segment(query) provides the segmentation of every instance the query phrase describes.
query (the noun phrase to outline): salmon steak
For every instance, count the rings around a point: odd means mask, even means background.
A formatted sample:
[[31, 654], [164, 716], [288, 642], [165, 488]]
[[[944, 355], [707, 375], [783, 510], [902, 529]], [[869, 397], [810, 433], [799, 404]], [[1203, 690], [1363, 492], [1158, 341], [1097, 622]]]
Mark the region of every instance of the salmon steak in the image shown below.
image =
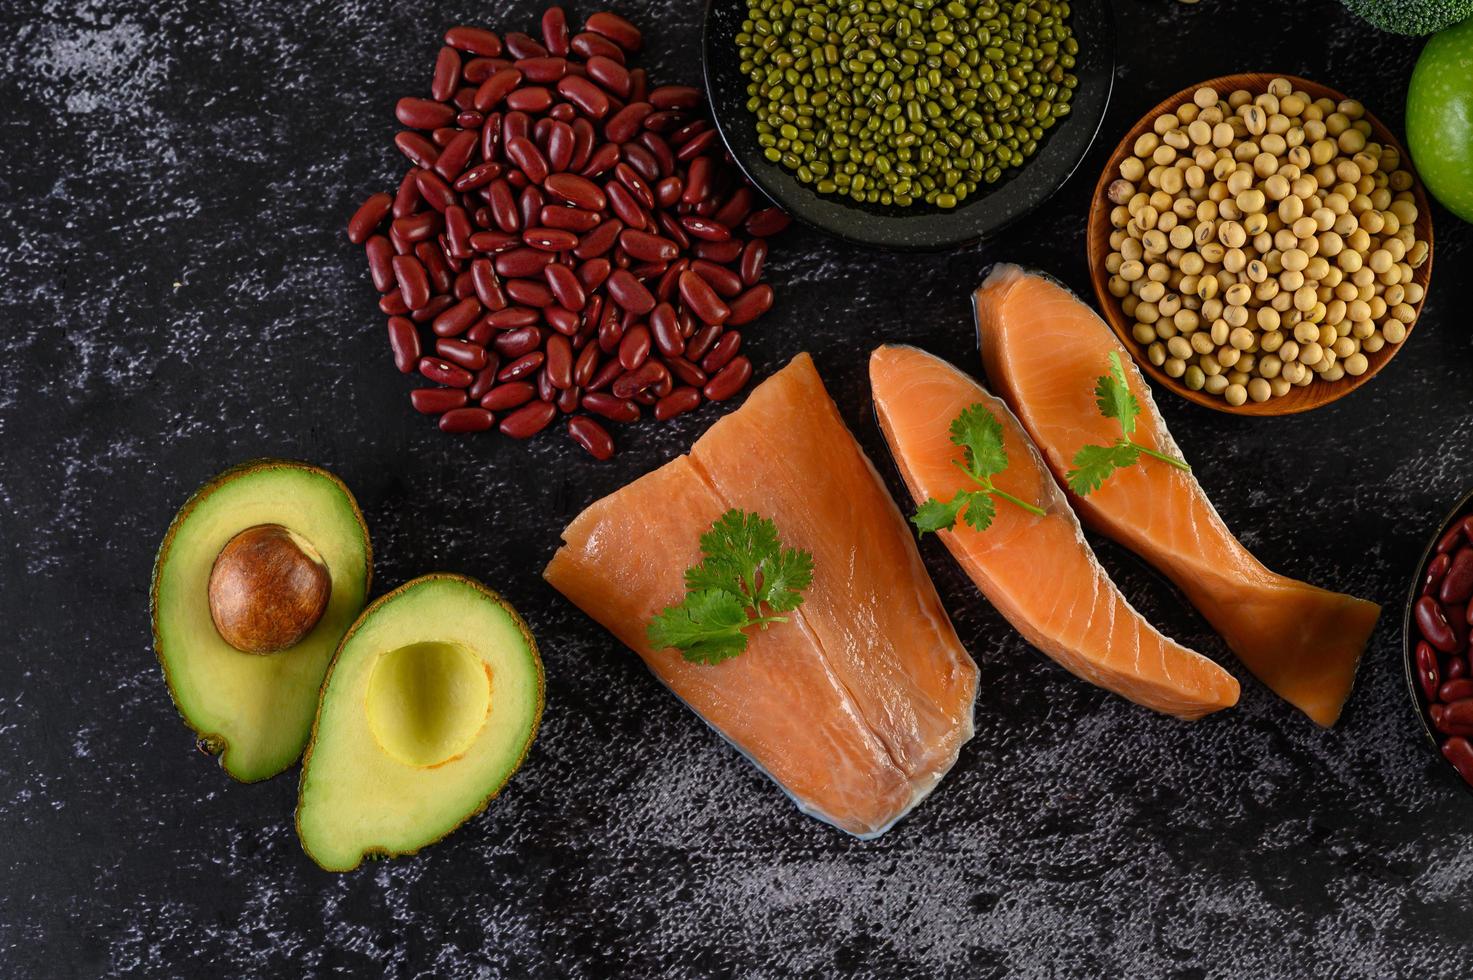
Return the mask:
[[[1352, 689], [1357, 667], [1379, 614], [1379, 605], [1303, 583], [1268, 570], [1233, 536], [1191, 473], [1143, 456], [1138, 463], [1116, 470], [1091, 494], [1071, 497], [1085, 524], [1135, 552], [1170, 578], [1221, 636], [1240, 661], [1268, 687], [1324, 727], [1336, 722]], [[1102, 415], [1095, 401], [1096, 379], [1107, 373], [1111, 352], [1120, 356], [1128, 388], [1141, 407], [1132, 439], [1157, 452], [1182, 458], [1136, 366], [1107, 325], [1089, 307], [1055, 281], [1008, 264], [995, 267], [973, 296], [982, 358], [990, 384], [1005, 399], [1061, 482], [1082, 446], [1113, 443], [1122, 436], [1119, 423]]]
[[[802, 354], [752, 391], [744, 405], [717, 422], [683, 455], [586, 508], [563, 532], [563, 544], [543, 573], [548, 582], [637, 653], [657, 678], [790, 795], [801, 810], [862, 838], [882, 834], [930, 792], [955, 762], [971, 732], [978, 669], [961, 645], [921, 561], [908, 525], [839, 415], [807, 354]], [[652, 649], [646, 628], [652, 618], [685, 597], [684, 572], [701, 561], [699, 538], [730, 508], [751, 512], [775, 522], [784, 543], [813, 555], [813, 580], [787, 622], [749, 631], [745, 652], [716, 664], [691, 663], [676, 649]]]
[[1041, 516], [998, 499], [990, 525], [980, 532], [962, 520], [937, 534], [991, 604], [1033, 645], [1079, 678], [1154, 710], [1190, 721], [1237, 703], [1239, 682], [1214, 662], [1158, 633], [1125, 599], [1097, 561], [1064, 494], [1008, 406], [954, 366], [919, 349], [884, 345], [871, 354], [869, 369], [876, 415], [901, 475], [915, 502], [951, 500], [956, 492], [975, 488], [961, 469], [965, 453], [948, 438], [951, 421], [973, 406], [981, 405], [1000, 423], [1007, 468], [991, 478], [997, 488], [1044, 511]]

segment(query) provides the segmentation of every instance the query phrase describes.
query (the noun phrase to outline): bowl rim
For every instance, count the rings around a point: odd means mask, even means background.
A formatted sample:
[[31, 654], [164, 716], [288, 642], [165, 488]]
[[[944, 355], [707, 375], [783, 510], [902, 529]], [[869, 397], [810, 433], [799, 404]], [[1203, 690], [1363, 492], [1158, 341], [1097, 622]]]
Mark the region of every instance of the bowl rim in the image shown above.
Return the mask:
[[1402, 632], [1403, 669], [1411, 709], [1415, 713], [1428, 746], [1444, 770], [1455, 783], [1473, 796], [1473, 785], [1464, 780], [1442, 753], [1438, 734], [1432, 727], [1425, 698], [1416, 674], [1414, 651], [1417, 642], [1414, 622], [1413, 609], [1421, 594], [1421, 585], [1427, 566], [1435, 555], [1437, 544], [1453, 525], [1473, 511], [1473, 487], [1461, 495], [1454, 507], [1446, 513], [1421, 555], [1412, 578], [1403, 615]]
[[1198, 406], [1233, 415], [1263, 417], [1298, 414], [1329, 405], [1370, 382], [1406, 344], [1420, 320], [1430, 289], [1435, 248], [1431, 206], [1423, 183], [1406, 148], [1393, 131], [1367, 108], [1364, 117], [1370, 124], [1377, 141], [1398, 151], [1402, 167], [1414, 175], [1412, 191], [1418, 210], [1417, 230], [1428, 245], [1427, 259], [1416, 271], [1415, 278], [1424, 288], [1424, 296], [1415, 306], [1415, 316], [1403, 341], [1370, 355], [1371, 367], [1359, 377], [1346, 376], [1334, 382], [1316, 381], [1302, 389], [1303, 397], [1287, 395], [1261, 402], [1246, 401], [1242, 406], [1231, 406], [1221, 397], [1188, 388], [1180, 379], [1170, 377], [1145, 355], [1145, 348], [1135, 340], [1117, 299], [1108, 292], [1104, 260], [1108, 250], [1110, 204], [1104, 194], [1134, 138], [1150, 126], [1152, 119], [1189, 101], [1196, 90], [1207, 86], [1223, 92], [1236, 88], [1261, 89], [1270, 80], [1281, 77], [1312, 96], [1343, 100], [1350, 96], [1326, 84], [1284, 72], [1248, 71], [1216, 76], [1181, 89], [1160, 102], [1127, 128], [1104, 164], [1092, 195], [1086, 226], [1086, 256], [1092, 285], [1103, 318], [1151, 380]]
[[[732, 137], [750, 127], [752, 119], [743, 105], [731, 116], [722, 111], [732, 107], [716, 96], [722, 89], [720, 60], [712, 54], [718, 41], [714, 27], [717, 7], [738, 4], [746, 0], [706, 0], [702, 26], [702, 78], [711, 119], [732, 161], [757, 190], [801, 223], [851, 244], [878, 250], [901, 252], [933, 252], [967, 246], [990, 238], [1032, 213], [1058, 193], [1079, 170], [1100, 136], [1114, 90], [1116, 70], [1116, 17], [1112, 0], [1075, 0], [1075, 17], [1084, 9], [1091, 18], [1091, 60], [1088, 70], [1096, 79], [1088, 98], [1099, 102], [1087, 112], [1073, 112], [1047, 134], [1034, 158], [991, 190], [962, 202], [956, 209], [944, 210], [930, 206], [889, 209], [856, 205], [834, 195], [819, 195], [783, 168], [756, 155], [737, 151], [747, 140]], [[1049, 144], [1055, 144], [1069, 125], [1073, 159], [1066, 162], [1048, 188], [1028, 187], [1020, 205], [998, 216], [978, 207], [1023, 180], [1033, 166], [1034, 182], [1042, 171], [1037, 168]]]

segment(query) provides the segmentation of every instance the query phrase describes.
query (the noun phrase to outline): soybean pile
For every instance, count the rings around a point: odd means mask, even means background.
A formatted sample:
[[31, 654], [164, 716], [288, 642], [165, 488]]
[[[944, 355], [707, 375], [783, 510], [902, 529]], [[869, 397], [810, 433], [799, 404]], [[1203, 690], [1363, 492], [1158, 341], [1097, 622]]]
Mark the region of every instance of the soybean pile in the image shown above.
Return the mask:
[[767, 160], [784, 167], [821, 194], [842, 196], [866, 204], [908, 206], [921, 201], [947, 210], [1026, 163], [1038, 150], [1048, 130], [1067, 115], [1079, 79], [1073, 73], [1079, 48], [1070, 30], [1070, 3], [1048, 0], [999, 3], [988, 0], [866, 0], [797, 3], [791, 0], [748, 0], [748, 15], [735, 39], [760, 146]]

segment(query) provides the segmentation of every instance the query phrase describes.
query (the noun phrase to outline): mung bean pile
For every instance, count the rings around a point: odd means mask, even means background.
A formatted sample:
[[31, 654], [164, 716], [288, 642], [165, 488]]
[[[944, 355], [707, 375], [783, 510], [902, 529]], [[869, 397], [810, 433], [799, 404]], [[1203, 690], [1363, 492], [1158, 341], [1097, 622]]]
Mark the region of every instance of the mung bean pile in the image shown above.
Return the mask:
[[1154, 118], [1152, 129], [1139, 137], [1107, 191], [1112, 204], [1108, 289], [1120, 302], [1151, 362], [1190, 388], [1219, 396], [1235, 407], [1284, 395], [1293, 387], [1363, 375], [1371, 368], [1367, 356], [1404, 340], [1425, 290], [1413, 274], [1428, 258], [1429, 244], [1417, 238], [1413, 178], [1395, 148], [1377, 143], [1361, 103], [1314, 98], [1278, 77], [1263, 92], [1198, 90], [1182, 107]]
[[948, 209], [1032, 158], [1048, 130], [1068, 114], [1078, 79], [1072, 72], [1079, 47], [1069, 28], [1070, 4], [1061, 0], [808, 0], [747, 0], [749, 14], [736, 38], [743, 73], [748, 79], [748, 107], [757, 117], [757, 134], [767, 159], [786, 168], [819, 192], [871, 204], [907, 206], [921, 202]]

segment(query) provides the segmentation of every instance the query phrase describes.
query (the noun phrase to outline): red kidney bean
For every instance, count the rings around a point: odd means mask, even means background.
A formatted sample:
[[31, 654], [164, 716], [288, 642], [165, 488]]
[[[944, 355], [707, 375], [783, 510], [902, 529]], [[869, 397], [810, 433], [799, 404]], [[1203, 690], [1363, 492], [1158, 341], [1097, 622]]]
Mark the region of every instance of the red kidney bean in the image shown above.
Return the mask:
[[587, 386], [592, 380], [598, 368], [600, 359], [600, 350], [597, 344], [585, 342], [577, 356], [573, 370], [573, 378], [575, 386], [582, 388]]
[[511, 92], [505, 97], [504, 104], [510, 110], [532, 113], [544, 113], [553, 105], [553, 94], [548, 88], [537, 86], [523, 86]]
[[450, 139], [441, 152], [434, 165], [435, 172], [446, 181], [455, 182], [465, 170], [478, 142], [476, 133], [472, 131], [462, 131]]
[[648, 359], [651, 349], [651, 338], [649, 328], [643, 324], [638, 324], [625, 332], [620, 342], [618, 353], [618, 361], [628, 372], [638, 368]]
[[744, 227], [747, 233], [754, 238], [769, 238], [787, 228], [791, 221], [790, 217], [780, 209], [775, 207], [770, 207], [755, 212], [747, 218]]
[[497, 375], [498, 381], [504, 382], [519, 380], [532, 374], [540, 368], [545, 360], [545, 355], [540, 349], [517, 358], [504, 366]]
[[537, 309], [519, 306], [509, 306], [487, 315], [485, 321], [495, 329], [502, 330], [507, 330], [534, 325], [540, 320], [540, 313]]
[[482, 347], [471, 344], [459, 339], [442, 338], [436, 341], [435, 350], [440, 359], [473, 372], [478, 371], [486, 366], [488, 359], [487, 351]]
[[1467, 783], [1473, 786], [1473, 744], [1467, 737], [1458, 736], [1447, 739], [1444, 743], [1441, 750], [1444, 756]]
[[559, 263], [554, 263], [544, 267], [544, 277], [552, 294], [562, 308], [575, 312], [581, 310], [586, 305], [586, 295], [583, 286], [575, 272], [566, 266]]
[[544, 226], [566, 230], [581, 234], [588, 232], [600, 223], [601, 218], [598, 212], [569, 206], [547, 205], [540, 210], [539, 219]]
[[501, 163], [492, 161], [479, 164], [464, 171], [452, 182], [452, 188], [459, 192], [465, 192], [485, 186], [502, 174], [503, 168]]
[[627, 189], [617, 182], [611, 182], [604, 186], [610, 208], [626, 226], [640, 230], [650, 227], [648, 216]]
[[686, 271], [679, 277], [679, 290], [681, 297], [691, 311], [704, 322], [709, 324], [722, 323], [730, 316], [730, 309], [720, 298], [705, 280], [693, 271]]
[[696, 330], [688, 340], [685, 355], [687, 359], [695, 360], [702, 359], [719, 338], [724, 329], [721, 325], [714, 324], [703, 326]]
[[548, 55], [521, 59], [514, 62], [514, 67], [521, 72], [526, 80], [538, 85], [542, 85], [556, 82], [567, 73], [568, 65], [566, 58], [559, 56]]
[[606, 138], [616, 144], [624, 144], [634, 139], [638, 134], [644, 121], [654, 109], [649, 103], [636, 101], [628, 104], [613, 115], [605, 122], [604, 133]]
[[519, 408], [502, 418], [499, 428], [502, 434], [512, 438], [523, 439], [531, 437], [545, 428], [557, 416], [557, 407], [549, 402], [535, 400]]
[[562, 57], [569, 53], [569, 34], [565, 12], [561, 7], [551, 6], [542, 14], [540, 25], [543, 43], [551, 55]]
[[584, 29], [606, 37], [628, 53], [636, 53], [642, 45], [642, 36], [640, 31], [628, 20], [610, 11], [603, 11], [590, 15], [585, 22]]
[[620, 308], [638, 315], [648, 314], [656, 304], [655, 298], [644, 285], [626, 269], [615, 269], [605, 283], [605, 288], [609, 296]]
[[[618, 363], [617, 358], [606, 360], [599, 368], [594, 376], [585, 387], [590, 391], [602, 391], [611, 386], [614, 381], [624, 373], [622, 366]], [[607, 353], [602, 349], [600, 345], [600, 352]]]
[[[672, 134], [671, 143], [679, 147], [676, 151], [677, 160], [687, 162], [702, 154], [709, 152], [718, 146], [718, 133], [713, 129], [706, 129], [688, 140], [683, 142], [678, 139], [680, 133]], [[698, 121], [705, 125], [704, 121]]]
[[695, 259], [690, 264], [690, 269], [707, 282], [718, 295], [725, 299], [732, 299], [743, 292], [743, 284], [740, 275], [734, 271], [706, 259]]
[[364, 244], [387, 217], [392, 207], [394, 198], [386, 193], [376, 193], [368, 197], [355, 212], [348, 223], [348, 239], [354, 244]]
[[585, 260], [577, 266], [576, 274], [586, 292], [592, 292], [598, 289], [606, 280], [612, 270], [612, 265], [607, 259], [600, 257]]
[[405, 303], [412, 311], [421, 308], [430, 301], [430, 285], [423, 265], [413, 255], [394, 255], [391, 262], [394, 278], [398, 283]]
[[501, 145], [501, 136], [504, 126], [504, 121], [501, 113], [487, 113], [481, 131], [481, 142], [480, 147], [483, 160], [497, 159]]
[[550, 169], [554, 174], [565, 171], [570, 167], [576, 147], [576, 139], [572, 127], [565, 123], [554, 121], [548, 130], [545, 149]]
[[1459, 735], [1473, 735], [1473, 698], [1466, 698], [1446, 703], [1442, 706], [1441, 718], [1435, 725], [1446, 734]]
[[485, 308], [494, 312], [505, 309], [507, 305], [507, 299], [496, 274], [492, 260], [478, 257], [471, 262], [470, 270], [476, 295]]
[[464, 208], [457, 205], [453, 205], [445, 211], [446, 237], [449, 254], [456, 259], [467, 259], [473, 257], [474, 251], [469, 240], [472, 233], [471, 221]]
[[523, 240], [528, 246], [543, 251], [551, 252], [568, 251], [575, 247], [578, 242], [578, 236], [571, 232], [559, 229], [541, 227], [525, 229], [522, 236]]
[[588, 77], [606, 91], [622, 99], [628, 99], [632, 88], [631, 72], [621, 63], [605, 56], [593, 56], [583, 65]]
[[[1464, 545], [1451, 555], [1438, 591], [1438, 598], [1444, 604], [1455, 604], [1466, 603], [1473, 594], [1473, 547]], [[1434, 562], [1450, 557], [1446, 554], [1436, 556]], [[1429, 564], [1429, 580], [1433, 569]]]
[[581, 237], [573, 252], [577, 258], [587, 260], [603, 255], [614, 246], [624, 226], [618, 219], [610, 218]]
[[504, 58], [496, 57], [476, 57], [465, 62], [462, 74], [463, 79], [469, 86], [478, 86], [493, 74], [499, 71], [503, 71], [512, 67], [512, 62]]
[[569, 419], [568, 432], [573, 441], [582, 447], [598, 460], [606, 460], [614, 456], [615, 448], [612, 438], [605, 428], [589, 416], [577, 416]]
[[[627, 169], [632, 171], [647, 183], [656, 183], [663, 178], [670, 175], [673, 168], [663, 167], [663, 161], [639, 143], [631, 142], [623, 145], [620, 149], [620, 154]], [[653, 202], [653, 192], [643, 195]]]
[[749, 187], [743, 184], [737, 187], [711, 216], [716, 221], [729, 228], [739, 228], [750, 214], [756, 197]]
[[731, 361], [704, 386], [703, 394], [710, 401], [723, 401], [735, 395], [748, 383], [752, 374], [751, 362], [744, 356], [738, 356]]
[[1417, 644], [1414, 655], [1417, 676], [1423, 691], [1429, 702], [1439, 700], [1438, 694], [1441, 684], [1441, 675], [1440, 666], [1436, 651], [1427, 642], [1423, 641]]
[[681, 356], [685, 349], [685, 341], [680, 333], [677, 315], [673, 307], [667, 302], [662, 301], [651, 312], [649, 318], [649, 327], [651, 336], [661, 355], [667, 358]]
[[475, 378], [470, 371], [438, 358], [421, 357], [417, 365], [419, 373], [433, 382], [455, 388], [468, 388]]
[[554, 305], [556, 301], [550, 290], [539, 281], [524, 279], [514, 279], [508, 281], [505, 285], [509, 298], [522, 305], [532, 306], [540, 309]]
[[1463, 656], [1453, 656], [1449, 660], [1446, 668], [1444, 672], [1444, 678], [1448, 680], [1453, 680], [1461, 678], [1468, 675], [1468, 662]]
[[539, 399], [544, 402], [555, 402], [561, 389], [554, 388], [545, 368], [537, 373], [535, 383]]
[[472, 103], [474, 110], [485, 114], [499, 105], [521, 84], [523, 77], [521, 72], [512, 67], [492, 74], [477, 88]]
[[1456, 635], [1442, 607], [1431, 596], [1422, 596], [1414, 606], [1414, 618], [1423, 637], [1439, 651], [1445, 653], [1452, 653], [1457, 649]]
[[405, 126], [426, 131], [448, 126], [454, 120], [456, 113], [455, 108], [440, 101], [411, 97], [405, 97], [398, 100], [395, 109], [396, 119]]
[[674, 152], [666, 141], [659, 134], [647, 131], [639, 136], [637, 142], [626, 144], [624, 156], [650, 180], [656, 181], [676, 174], [676, 160]]
[[1473, 698], [1473, 679], [1460, 678], [1444, 682], [1436, 691], [1436, 699], [1446, 704], [1460, 700]]
[[691, 110], [700, 106], [702, 99], [699, 89], [691, 86], [671, 85], [662, 85], [649, 91], [648, 100], [659, 110]]
[[504, 358], [515, 359], [536, 350], [542, 343], [542, 333], [534, 324], [506, 330], [493, 341], [494, 350]]
[[431, 86], [431, 96], [435, 101], [446, 102], [454, 93], [461, 75], [462, 65], [460, 54], [453, 47], [444, 46], [438, 52], [433, 72]]
[[664, 355], [664, 360], [673, 377], [685, 385], [700, 388], [709, 380], [706, 372], [683, 356], [676, 356]]
[[439, 214], [432, 212], [422, 212], [395, 219], [391, 224], [391, 236], [396, 235], [404, 242], [411, 243], [429, 240], [437, 234], [442, 220]]
[[415, 167], [435, 167], [435, 162], [440, 153], [436, 146], [419, 134], [407, 130], [393, 138], [393, 142]]
[[545, 204], [545, 199], [540, 189], [536, 186], [526, 186], [521, 191], [518, 198], [518, 206], [523, 228], [534, 224], [540, 214], [541, 209]]
[[400, 316], [408, 314], [410, 311], [405, 303], [399, 290], [391, 287], [392, 291], [381, 296], [378, 304], [381, 312], [388, 316]]
[[680, 218], [681, 225], [693, 238], [711, 242], [728, 242], [731, 238], [731, 231], [713, 220], [691, 215]]
[[575, 386], [559, 391], [554, 401], [560, 413], [570, 415], [577, 411], [581, 400], [581, 391]]
[[748, 289], [730, 303], [730, 315], [725, 322], [727, 326], [739, 326], [750, 322], [770, 310], [774, 300], [774, 293], [769, 285], [762, 283]]
[[431, 131], [430, 141], [438, 148], [443, 149], [455, 135], [456, 131], [453, 127], [446, 126], [435, 129]]
[[430, 321], [454, 303], [453, 297], [446, 295], [433, 296], [423, 307], [410, 311], [410, 318], [417, 323], [425, 323]]
[[438, 337], [455, 337], [465, 332], [482, 314], [482, 308], [479, 300], [473, 296], [451, 306], [435, 317], [431, 325], [432, 330]]
[[484, 394], [480, 400], [481, 407], [494, 411], [503, 411], [517, 407], [531, 401], [536, 395], [535, 387], [531, 383], [518, 381], [514, 381], [497, 385]]
[[508, 182], [504, 179], [497, 178], [486, 187], [484, 196], [490, 208], [497, 227], [502, 231], [509, 234], [519, 232], [521, 225], [521, 218], [518, 210], [515, 196]]
[[522, 243], [519, 233], [514, 232], [510, 233], [498, 231], [482, 231], [474, 233], [470, 236], [469, 243], [473, 251], [496, 254], [521, 247]]
[[462, 388], [427, 387], [414, 389], [410, 394], [411, 402], [415, 410], [423, 414], [439, 414], [464, 406], [467, 401], [467, 392]]
[[581, 397], [581, 407], [610, 420], [623, 423], [636, 421], [640, 416], [640, 409], [631, 401], [598, 391], [588, 391]]
[[702, 399], [701, 393], [696, 387], [683, 386], [674, 389], [670, 394], [662, 398], [655, 404], [653, 413], [655, 418], [662, 421], [667, 420], [694, 409], [699, 406]]
[[740, 275], [744, 285], [750, 287], [756, 285], [760, 278], [764, 268], [767, 255], [767, 242], [763, 239], [758, 238], [750, 240], [744, 247], [740, 259]]
[[658, 390], [671, 385], [671, 377], [668, 370], [660, 360], [647, 359], [635, 369], [626, 371], [613, 382], [611, 392], [615, 397], [628, 399], [641, 392]]
[[533, 141], [525, 137], [519, 137], [509, 140], [506, 147], [506, 154], [534, 184], [542, 184], [549, 175], [548, 163]]
[[[529, 247], [515, 249], [498, 254], [494, 260], [495, 271], [504, 278], [541, 277], [542, 271], [555, 257], [549, 252]], [[506, 287], [509, 291], [511, 287], [508, 283]]]
[[723, 242], [716, 242], [700, 240], [694, 242], [693, 251], [697, 257], [719, 265], [726, 265], [739, 261], [744, 244], [738, 239], [734, 238]]
[[591, 57], [602, 56], [616, 61], [623, 62], [625, 58], [623, 49], [606, 38], [596, 33], [585, 31], [573, 36], [570, 41], [571, 50], [586, 59]]
[[502, 44], [499, 36], [488, 30], [465, 26], [455, 26], [446, 31], [444, 43], [450, 47], [473, 54], [491, 57], [499, 56], [502, 51]]
[[671, 176], [661, 179], [655, 186], [654, 191], [657, 205], [664, 210], [677, 206], [683, 191], [683, 184], [679, 176]]
[[550, 54], [545, 47], [529, 35], [521, 32], [507, 32], [504, 37], [507, 52], [517, 59], [537, 58], [546, 57]]
[[453, 285], [454, 277], [437, 244], [431, 241], [418, 242], [412, 252], [424, 267], [433, 293], [449, 293]]
[[494, 424], [494, 416], [483, 408], [473, 407], [463, 407], [450, 410], [439, 417], [438, 424], [440, 430], [447, 433], [467, 433], [489, 430]]
[[401, 373], [413, 373], [421, 352], [419, 334], [413, 322], [401, 316], [393, 316], [388, 319], [388, 330], [390, 345], [396, 367]]
[[499, 371], [500, 365], [499, 356], [488, 351], [485, 365], [476, 372], [474, 381], [467, 391], [470, 400], [479, 402], [496, 384], [496, 375]]
[[547, 338], [545, 346], [545, 370], [550, 383], [557, 389], [567, 389], [573, 385], [573, 360], [574, 356], [572, 346], [567, 337], [556, 332]]
[[398, 188], [394, 198], [391, 210], [392, 217], [396, 219], [409, 216], [417, 210], [420, 203], [416, 178], [419, 167], [413, 167], [407, 171]]
[[559, 305], [555, 305], [543, 309], [543, 316], [549, 326], [562, 335], [572, 337], [578, 333], [581, 326], [581, 319], [578, 314]]
[[740, 348], [742, 338], [740, 333], [727, 330], [700, 362], [701, 369], [711, 375], [716, 374], [734, 358]]
[[549, 176], [544, 184], [544, 189], [553, 198], [588, 212], [597, 212], [603, 210], [607, 203], [604, 191], [587, 178], [572, 173], [560, 173]]
[[652, 262], [667, 263], [673, 261], [681, 253], [679, 248], [673, 241], [630, 227], [620, 234], [619, 242], [624, 251], [632, 257], [644, 262]]
[[381, 235], [374, 235], [365, 242], [365, 251], [371, 278], [375, 288], [383, 294], [398, 285], [393, 266], [394, 250], [388, 239]]
[[601, 120], [609, 113], [611, 106], [608, 95], [594, 83], [585, 78], [574, 75], [567, 75], [557, 83], [557, 91], [585, 115], [595, 120]]

